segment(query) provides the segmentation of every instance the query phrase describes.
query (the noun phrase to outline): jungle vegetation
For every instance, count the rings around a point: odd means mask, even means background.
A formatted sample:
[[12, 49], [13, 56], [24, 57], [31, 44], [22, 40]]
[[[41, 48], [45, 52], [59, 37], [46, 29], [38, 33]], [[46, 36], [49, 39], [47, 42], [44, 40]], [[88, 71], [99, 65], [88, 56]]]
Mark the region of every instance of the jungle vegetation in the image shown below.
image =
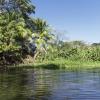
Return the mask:
[[33, 56], [31, 57], [35, 58], [35, 53], [37, 56], [38, 51], [40, 51], [40, 49], [45, 47], [45, 43], [46, 45], [49, 40], [50, 40], [51, 36], [49, 33], [48, 25], [47, 25], [46, 21], [43, 20], [39, 18], [33, 18], [29, 15], [31, 15], [35, 13], [35, 6], [31, 4], [31, 1], [29, 0], [0, 0], [0, 65], [3, 65], [16, 64], [24, 62], [24, 59], [27, 58], [28, 55]]
[[96, 61], [100, 61], [100, 43], [98, 43], [86, 44], [86, 43], [82, 41], [77, 41], [78, 40], [74, 41], [70, 41], [62, 42], [64, 41], [59, 41], [59, 43], [52, 44], [52, 49], [49, 49], [47, 53], [48, 54], [41, 54], [41, 56], [39, 56], [38, 60], [39, 58], [39, 62], [41, 58], [41, 61], [46, 60], [51, 60], [60, 59], [64, 59], [74, 61], [85, 61], [83, 62], [88, 61], [94, 62]]
[[57, 59], [61, 59], [75, 61], [100, 61], [100, 43], [87, 44], [82, 41], [72, 41], [66, 42], [58, 40], [57, 40], [56, 36], [53, 35], [49, 26], [45, 20], [38, 18], [34, 18], [30, 15], [35, 14], [35, 6], [33, 5], [32, 4], [30, 0], [0, 0], [0, 65], [10, 65], [22, 63], [34, 63], [34, 61], [39, 62], [48, 61], [52, 61]]

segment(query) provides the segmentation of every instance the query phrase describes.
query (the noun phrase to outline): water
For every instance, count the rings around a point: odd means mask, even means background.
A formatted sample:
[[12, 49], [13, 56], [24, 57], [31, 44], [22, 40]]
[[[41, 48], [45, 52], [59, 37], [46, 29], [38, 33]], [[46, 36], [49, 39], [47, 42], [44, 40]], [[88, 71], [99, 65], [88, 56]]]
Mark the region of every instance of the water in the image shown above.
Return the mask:
[[100, 100], [100, 73], [98, 70], [94, 72], [93, 71], [87, 72], [89, 71], [76, 71], [76, 72], [61, 70], [57, 70], [39, 69], [13, 69], [11, 70], [5, 71], [1, 71], [0, 74], [0, 100]]

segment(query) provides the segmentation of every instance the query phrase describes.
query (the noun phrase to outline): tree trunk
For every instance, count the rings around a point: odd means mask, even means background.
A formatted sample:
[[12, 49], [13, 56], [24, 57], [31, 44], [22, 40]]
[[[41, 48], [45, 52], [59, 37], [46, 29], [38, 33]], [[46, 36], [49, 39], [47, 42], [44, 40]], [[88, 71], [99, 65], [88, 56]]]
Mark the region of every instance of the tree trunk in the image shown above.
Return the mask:
[[33, 60], [34, 58], [34, 63], [36, 59], [36, 58], [40, 52], [38, 50], [35, 54]]

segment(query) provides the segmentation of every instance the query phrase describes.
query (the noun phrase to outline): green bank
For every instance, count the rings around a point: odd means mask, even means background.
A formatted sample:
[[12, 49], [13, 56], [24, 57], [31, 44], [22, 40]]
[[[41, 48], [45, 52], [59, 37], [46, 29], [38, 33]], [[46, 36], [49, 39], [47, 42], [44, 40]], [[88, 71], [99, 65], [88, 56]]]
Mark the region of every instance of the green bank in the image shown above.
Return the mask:
[[26, 64], [20, 64], [15, 67], [19, 67], [32, 68], [40, 68], [55, 69], [61, 69], [72, 70], [76, 69], [77, 70], [83, 70], [87, 69], [85, 70], [90, 69], [100, 68], [100, 62], [98, 61], [92, 62], [94, 61], [74, 61], [63, 59], [57, 59], [53, 61], [46, 61], [40, 62], [36, 62], [33, 64], [34, 63]]

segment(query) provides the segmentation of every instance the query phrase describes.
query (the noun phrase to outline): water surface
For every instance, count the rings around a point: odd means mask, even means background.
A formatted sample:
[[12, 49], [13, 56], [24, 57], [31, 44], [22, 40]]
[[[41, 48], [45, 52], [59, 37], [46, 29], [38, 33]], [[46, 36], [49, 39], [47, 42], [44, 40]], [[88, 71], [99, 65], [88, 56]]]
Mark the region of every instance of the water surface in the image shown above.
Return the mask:
[[11, 70], [5, 71], [1, 71], [0, 74], [0, 100], [100, 100], [100, 71], [89, 71], [91, 72], [85, 71], [74, 71], [57, 70], [39, 69], [13, 69]]

